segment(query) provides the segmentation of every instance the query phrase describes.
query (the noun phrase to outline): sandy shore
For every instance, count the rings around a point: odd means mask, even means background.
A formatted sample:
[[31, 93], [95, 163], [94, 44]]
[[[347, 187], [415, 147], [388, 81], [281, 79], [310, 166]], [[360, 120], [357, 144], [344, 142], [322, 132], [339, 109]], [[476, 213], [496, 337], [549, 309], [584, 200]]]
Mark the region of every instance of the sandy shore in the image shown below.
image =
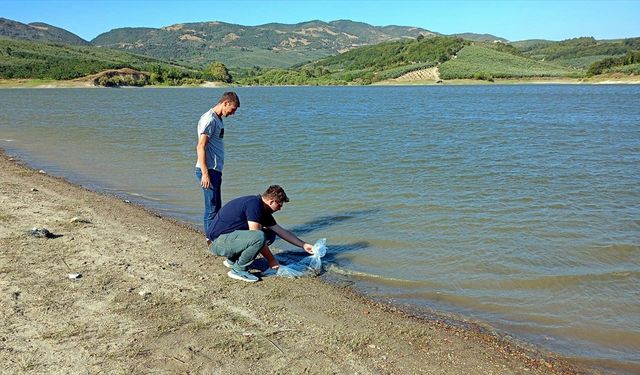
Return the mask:
[[[526, 349], [472, 325], [453, 325], [438, 317], [419, 319], [388, 305], [367, 301], [346, 287], [313, 278], [295, 280], [271, 277], [253, 285], [229, 279], [221, 259], [208, 254], [201, 234], [188, 227], [111, 196], [95, 193], [23, 166], [0, 152], [0, 373], [105, 373], [109, 374], [174, 373], [238, 374], [242, 373], [299, 374], [569, 374], [585, 372], [568, 363], [531, 349]], [[47, 228], [56, 238], [37, 238], [30, 234], [32, 227]], [[69, 279], [69, 274], [81, 273], [78, 279]]]
[[584, 85], [621, 84], [640, 84], [640, 77], [636, 76], [603, 76], [605, 77], [583, 78], [585, 79], [571, 78], [544, 78], [540, 77], [516, 79], [496, 79], [492, 81], [469, 79], [443, 80], [442, 81], [426, 80], [400, 81], [391, 79], [374, 83], [373, 85], [382, 86], [411, 86], [450, 85], [454, 86], [473, 85], [534, 85], [538, 84], [542, 85], [546, 84], [557, 85]]
[[[497, 79], [493, 82], [481, 80], [467, 79], [446, 80], [440, 81], [426, 79], [424, 80], [415, 80], [401, 81], [393, 79], [373, 83], [372, 86], [419, 86], [442, 85], [502, 85], [506, 84], [510, 85], [527, 84], [571, 84], [575, 85], [594, 84], [640, 84], [640, 76], [626, 75], [617, 74], [615, 75], [605, 75], [582, 79], [574, 78], [546, 78], [542, 77], [515, 79]], [[0, 79], [0, 88], [100, 88], [82, 79], [62, 81], [50, 80], [18, 79]], [[229, 85], [218, 82], [205, 82], [199, 85], [177, 86], [145, 86], [149, 88], [184, 87], [201, 87], [208, 88], [229, 87], [234, 85]]]
[[[103, 88], [105, 87], [96, 86], [85, 77], [80, 79], [70, 80], [52, 80], [30, 79], [0, 79], [0, 88], [10, 89], [27, 88]], [[172, 86], [152, 85], [144, 86], [148, 88], [158, 88], [193, 87], [215, 88], [228, 86], [220, 82], [210, 82], [206, 81], [198, 85]]]

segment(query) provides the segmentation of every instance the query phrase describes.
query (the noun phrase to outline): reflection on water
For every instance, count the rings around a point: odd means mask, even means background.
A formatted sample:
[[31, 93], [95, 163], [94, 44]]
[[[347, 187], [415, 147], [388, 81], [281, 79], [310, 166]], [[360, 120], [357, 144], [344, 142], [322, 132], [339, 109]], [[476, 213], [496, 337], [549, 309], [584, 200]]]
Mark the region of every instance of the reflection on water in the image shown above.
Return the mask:
[[[569, 356], [621, 371], [640, 372], [640, 208], [640, 111], [635, 103], [640, 93], [638, 86], [531, 86], [431, 87], [237, 88], [243, 104], [235, 116], [226, 119], [226, 160], [223, 178], [223, 200], [260, 192], [273, 182], [284, 186], [292, 201], [275, 218], [311, 242], [323, 236], [329, 239], [329, 271], [346, 276], [370, 296], [464, 314]], [[201, 196], [194, 173], [197, 118], [216, 101], [222, 89], [28, 90], [0, 90], [0, 146], [22, 156], [33, 165], [93, 188], [124, 194], [159, 211], [193, 223], [200, 224]], [[283, 256], [295, 258], [297, 250], [279, 242]]]

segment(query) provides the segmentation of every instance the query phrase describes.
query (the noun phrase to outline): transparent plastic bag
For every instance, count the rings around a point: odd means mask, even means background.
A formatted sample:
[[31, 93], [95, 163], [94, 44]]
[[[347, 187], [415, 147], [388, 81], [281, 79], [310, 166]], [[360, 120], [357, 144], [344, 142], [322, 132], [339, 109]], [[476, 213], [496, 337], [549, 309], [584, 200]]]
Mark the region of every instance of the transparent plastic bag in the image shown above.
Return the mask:
[[295, 278], [307, 276], [314, 276], [320, 274], [322, 267], [321, 258], [325, 255], [327, 250], [326, 245], [326, 239], [322, 238], [313, 245], [313, 254], [304, 258], [297, 262], [286, 265], [280, 265], [275, 275], [284, 277]]

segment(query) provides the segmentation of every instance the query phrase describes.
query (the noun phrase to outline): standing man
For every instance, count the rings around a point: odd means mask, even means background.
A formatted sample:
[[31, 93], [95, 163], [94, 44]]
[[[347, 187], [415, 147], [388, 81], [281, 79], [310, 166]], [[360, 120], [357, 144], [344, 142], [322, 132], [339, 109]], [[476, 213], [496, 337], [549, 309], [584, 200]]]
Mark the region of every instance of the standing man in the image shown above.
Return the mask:
[[270, 268], [275, 269], [279, 268], [279, 263], [270, 251], [269, 246], [275, 239], [275, 234], [288, 242], [303, 249], [313, 255], [313, 245], [305, 242], [286, 229], [277, 224], [272, 214], [280, 210], [285, 202], [290, 202], [282, 187], [278, 185], [272, 185], [261, 195], [239, 197], [230, 201], [222, 207], [209, 226], [207, 236], [213, 241], [208, 249], [215, 255], [227, 257], [223, 264], [231, 269], [228, 273], [228, 277], [248, 282], [254, 282], [260, 280], [256, 276], [248, 272], [248, 268], [259, 253], [267, 260]]
[[[197, 149], [197, 158], [195, 174], [200, 182], [204, 195], [204, 215], [203, 222], [205, 234], [206, 233], [211, 221], [221, 206], [221, 193], [222, 173], [224, 161], [224, 145], [223, 141], [224, 133], [223, 117], [227, 117], [234, 114], [240, 104], [237, 94], [233, 92], [225, 92], [215, 106], [201, 116], [197, 126], [198, 138]], [[211, 241], [207, 237], [207, 244], [209, 245]]]

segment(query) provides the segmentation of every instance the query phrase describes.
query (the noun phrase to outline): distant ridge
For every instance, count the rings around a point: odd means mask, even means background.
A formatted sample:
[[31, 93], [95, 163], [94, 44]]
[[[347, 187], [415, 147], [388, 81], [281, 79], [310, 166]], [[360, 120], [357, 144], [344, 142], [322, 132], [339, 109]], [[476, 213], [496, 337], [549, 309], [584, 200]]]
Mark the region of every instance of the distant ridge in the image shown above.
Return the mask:
[[26, 24], [4, 18], [0, 18], [0, 35], [8, 38], [42, 42], [50, 42], [74, 45], [89, 45], [89, 42], [66, 30], [45, 23], [37, 22]]
[[417, 27], [399, 26], [373, 26], [365, 23], [343, 20], [327, 22], [316, 20], [294, 24], [271, 23], [257, 26], [245, 26], [215, 21], [179, 24], [159, 28], [137, 27], [118, 28], [102, 34], [89, 42], [63, 29], [44, 23], [25, 24], [0, 17], [0, 78], [71, 79], [109, 69], [129, 68], [147, 72], [151, 83], [164, 85], [195, 84], [202, 81], [219, 79], [219, 72], [211, 68], [223, 64], [227, 75], [231, 74], [234, 83], [254, 85], [367, 84], [393, 79], [426, 80], [426, 72], [435, 83], [439, 78], [431, 71], [439, 71], [441, 80], [476, 79], [492, 82], [496, 79], [519, 79], [525, 77], [544, 77], [589, 78], [595, 75], [611, 74], [640, 76], [640, 38], [597, 40], [592, 37], [581, 37], [558, 41], [534, 39], [514, 42], [489, 34], [464, 33], [447, 36]]
[[461, 37], [462, 38], [467, 40], [476, 41], [499, 41], [505, 43], [509, 41], [507, 39], [490, 34], [465, 33], [459, 33], [457, 34], [452, 34], [451, 36]]
[[421, 35], [428, 37], [438, 34], [422, 28], [401, 26], [373, 26], [365, 23], [346, 20], [340, 20], [328, 22], [315, 20], [296, 24], [271, 23], [257, 26], [246, 26], [215, 21], [194, 23], [176, 24], [157, 29], [149, 28], [129, 28], [115, 29], [100, 35], [91, 41], [93, 45], [123, 50], [178, 62], [183, 62], [203, 66], [215, 59], [233, 67], [251, 67], [255, 65], [277, 67], [286, 67], [350, 50], [362, 46], [371, 45], [393, 40], [412, 39]]

